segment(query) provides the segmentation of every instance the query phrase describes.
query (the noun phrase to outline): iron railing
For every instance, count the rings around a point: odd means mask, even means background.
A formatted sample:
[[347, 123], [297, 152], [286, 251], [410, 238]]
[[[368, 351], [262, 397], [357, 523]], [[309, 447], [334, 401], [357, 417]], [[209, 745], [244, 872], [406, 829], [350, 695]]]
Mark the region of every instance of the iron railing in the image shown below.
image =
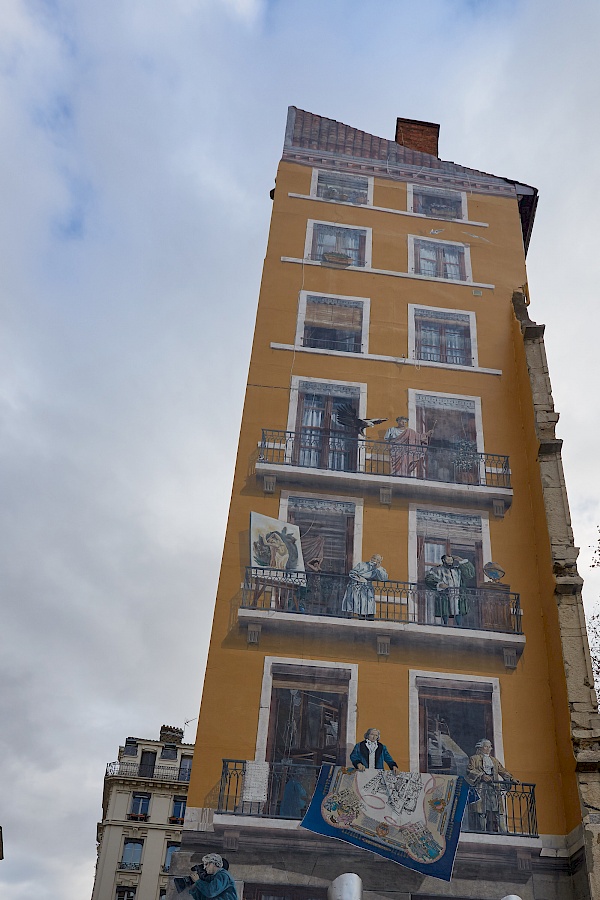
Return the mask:
[[189, 782], [190, 778], [190, 769], [168, 766], [142, 764], [126, 761], [115, 761], [107, 763], [106, 772], [106, 776], [113, 776], [170, 781]]
[[133, 862], [121, 860], [118, 865], [119, 870], [137, 871], [141, 870], [141, 862]]
[[[218, 797], [217, 812], [239, 815], [301, 819], [312, 797], [321, 767], [297, 761], [270, 764], [267, 784], [262, 799], [257, 799], [252, 786], [248, 789], [245, 783], [247, 764], [244, 760], [224, 759]], [[462, 830], [468, 832], [526, 836], [538, 836], [534, 784], [526, 783], [499, 782], [488, 786], [494, 792], [491, 800], [481, 799], [468, 805], [463, 819]]]
[[511, 489], [511, 483], [508, 456], [478, 452], [470, 441], [463, 441], [450, 448], [403, 444], [355, 438], [340, 430], [325, 431], [308, 427], [295, 432], [263, 429], [258, 461], [275, 465], [313, 468], [331, 471], [358, 473], [368, 476], [393, 476], [458, 484]]
[[[444, 604], [440, 602], [440, 594], [422, 585], [389, 580], [371, 582], [374, 596], [374, 612], [368, 617], [378, 621], [425, 625], [435, 625], [520, 634], [522, 617], [519, 594], [489, 587], [462, 589], [457, 605], [464, 610], [463, 615], [443, 617]], [[242, 589], [241, 608], [254, 609], [343, 618], [352, 618], [352, 579], [347, 575], [320, 573], [291, 573], [269, 568], [247, 567]]]
[[538, 833], [535, 794], [535, 785], [530, 783], [518, 783], [501, 781], [486, 785], [484, 789], [476, 788], [481, 798], [477, 802], [468, 804], [461, 829], [468, 832], [536, 837]]
[[224, 759], [220, 785], [217, 811], [223, 813], [296, 819], [302, 818], [313, 794], [321, 766], [295, 761], [270, 764], [267, 783], [263, 798], [259, 800], [251, 786], [246, 784], [246, 760]]

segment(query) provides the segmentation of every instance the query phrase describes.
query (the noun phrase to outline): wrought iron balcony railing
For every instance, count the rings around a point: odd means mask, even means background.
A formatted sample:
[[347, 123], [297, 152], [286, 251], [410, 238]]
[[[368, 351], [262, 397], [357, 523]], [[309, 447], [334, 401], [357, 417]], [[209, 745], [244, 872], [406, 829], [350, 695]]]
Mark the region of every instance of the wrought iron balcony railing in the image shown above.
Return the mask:
[[321, 766], [294, 762], [270, 764], [266, 783], [257, 791], [256, 784], [247, 779], [247, 762], [243, 760], [224, 759], [218, 799], [218, 812], [245, 815], [298, 819], [302, 818], [314, 791]]
[[190, 772], [189, 768], [183, 768], [168, 766], [141, 764], [122, 760], [108, 763], [106, 769], [106, 776], [116, 776], [130, 778], [152, 779], [157, 780], [185, 782], [189, 782], [190, 778]]
[[535, 794], [535, 785], [530, 783], [518, 783], [501, 781], [487, 785], [488, 795], [482, 793], [480, 801], [467, 805], [462, 825], [462, 830], [468, 832], [537, 837], [538, 833]]
[[337, 472], [359, 473], [368, 476], [392, 476], [442, 482], [444, 483], [510, 489], [511, 483], [508, 456], [478, 452], [471, 442], [464, 441], [450, 448], [392, 443], [351, 437], [342, 431], [325, 431], [307, 427], [295, 432], [263, 429], [258, 462], [284, 466], [319, 469]]
[[141, 871], [141, 862], [133, 862], [129, 861], [121, 860], [118, 865], [119, 870], [137, 871]]
[[[224, 759], [217, 806], [217, 813], [277, 818], [302, 819], [314, 791], [320, 767], [296, 760], [269, 765], [267, 781], [258, 789], [253, 772], [247, 780], [248, 764], [245, 760]], [[462, 827], [463, 831], [504, 835], [537, 836], [537, 822], [534, 784], [523, 783], [500, 782], [489, 786], [494, 791], [493, 802], [478, 801], [467, 806]]]
[[[521, 614], [519, 594], [488, 587], [461, 589], [456, 606], [463, 609], [463, 614], [454, 617], [444, 616], [445, 609], [438, 592], [418, 584], [395, 581], [373, 582], [374, 600], [374, 612], [371, 618], [377, 621], [425, 625], [436, 625], [517, 634], [521, 634]], [[241, 608], [286, 612], [297, 614], [352, 618], [351, 599], [352, 580], [346, 575], [319, 573], [287, 573], [276, 569], [247, 567], [242, 590]]]

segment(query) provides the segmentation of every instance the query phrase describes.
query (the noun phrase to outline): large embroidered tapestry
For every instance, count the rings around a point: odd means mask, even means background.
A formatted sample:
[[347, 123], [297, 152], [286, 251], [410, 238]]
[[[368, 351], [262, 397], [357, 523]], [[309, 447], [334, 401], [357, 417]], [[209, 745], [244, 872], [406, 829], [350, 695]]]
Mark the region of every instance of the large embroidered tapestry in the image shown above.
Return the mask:
[[323, 765], [312, 799], [301, 825], [308, 830], [344, 841], [427, 875], [450, 881], [469, 787], [462, 777], [421, 773], [396, 773], [372, 769], [363, 771], [337, 766]]

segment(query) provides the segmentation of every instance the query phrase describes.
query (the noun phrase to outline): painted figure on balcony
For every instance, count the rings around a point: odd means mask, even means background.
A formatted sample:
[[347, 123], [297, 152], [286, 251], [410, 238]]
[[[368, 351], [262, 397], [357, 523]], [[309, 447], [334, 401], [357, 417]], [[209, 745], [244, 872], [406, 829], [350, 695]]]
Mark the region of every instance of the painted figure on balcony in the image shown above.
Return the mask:
[[342, 610], [348, 614], [368, 619], [374, 619], [375, 613], [375, 596], [372, 581], [387, 581], [388, 573], [382, 566], [383, 557], [375, 553], [368, 562], [361, 562], [354, 566], [349, 575], [349, 582], [342, 600]]
[[455, 626], [460, 626], [462, 617], [469, 612], [469, 600], [466, 587], [466, 583], [475, 576], [475, 568], [469, 560], [443, 554], [441, 558], [441, 564], [430, 569], [425, 576], [425, 584], [431, 589], [436, 591], [435, 602], [435, 618], [441, 618], [444, 625], [448, 624], [449, 618], [453, 618]]
[[427, 432], [420, 432], [408, 427], [408, 418], [400, 415], [396, 420], [396, 427], [390, 427], [386, 432], [384, 439], [390, 446], [390, 471], [392, 475], [405, 476], [412, 476], [423, 478], [425, 474], [425, 457], [433, 429]]
[[299, 779], [298, 775], [292, 770], [289, 775], [286, 783], [280, 808], [280, 816], [288, 818], [301, 818], [304, 810], [307, 805], [307, 800], [308, 796], [306, 791]]
[[479, 799], [475, 802], [470, 804], [470, 809], [477, 818], [477, 828], [481, 831], [507, 833], [504, 795], [510, 783], [519, 784], [518, 779], [514, 778], [495, 757], [491, 756], [492, 744], [488, 739], [482, 739], [476, 744], [475, 753], [469, 760], [466, 776], [467, 782], [473, 786], [479, 795]]
[[374, 727], [365, 731], [364, 740], [355, 745], [350, 755], [350, 760], [356, 769], [363, 771], [367, 769], [383, 770], [386, 763], [391, 770], [395, 773], [398, 771], [398, 767], [385, 745], [380, 742], [380, 731]]

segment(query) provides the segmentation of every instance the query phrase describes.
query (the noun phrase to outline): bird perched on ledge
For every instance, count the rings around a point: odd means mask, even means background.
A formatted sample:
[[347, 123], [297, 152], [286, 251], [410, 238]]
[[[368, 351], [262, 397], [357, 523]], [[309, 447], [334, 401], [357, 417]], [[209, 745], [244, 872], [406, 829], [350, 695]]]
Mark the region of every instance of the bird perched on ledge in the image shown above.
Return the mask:
[[387, 421], [387, 418], [376, 418], [362, 419], [358, 417], [351, 404], [347, 403], [340, 406], [336, 413], [337, 422], [341, 425], [352, 429], [364, 437], [365, 428], [369, 428]]

